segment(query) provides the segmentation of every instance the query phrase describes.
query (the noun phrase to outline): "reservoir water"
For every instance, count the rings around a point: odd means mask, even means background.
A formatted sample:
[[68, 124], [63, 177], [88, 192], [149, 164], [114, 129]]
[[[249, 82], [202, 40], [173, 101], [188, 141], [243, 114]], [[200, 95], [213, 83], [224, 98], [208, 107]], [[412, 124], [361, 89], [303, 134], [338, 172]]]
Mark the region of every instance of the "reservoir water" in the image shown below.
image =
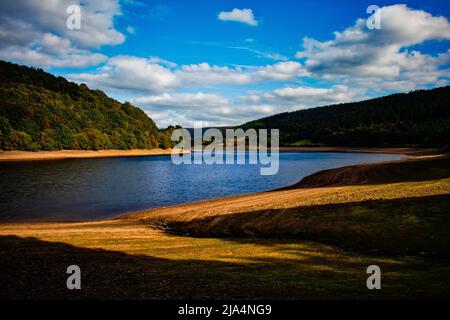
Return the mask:
[[401, 155], [358, 153], [280, 153], [280, 168], [278, 174], [271, 176], [260, 176], [260, 166], [247, 164], [219, 165], [176, 165], [172, 163], [170, 156], [159, 156], [81, 159], [68, 159], [64, 160], [0, 163], [0, 220], [55, 220], [62, 221], [85, 220], [94, 220], [115, 217], [125, 212], [202, 200], [225, 196], [250, 193], [274, 189], [294, 184], [307, 175], [325, 169], [360, 163], [368, 163], [401, 159]]

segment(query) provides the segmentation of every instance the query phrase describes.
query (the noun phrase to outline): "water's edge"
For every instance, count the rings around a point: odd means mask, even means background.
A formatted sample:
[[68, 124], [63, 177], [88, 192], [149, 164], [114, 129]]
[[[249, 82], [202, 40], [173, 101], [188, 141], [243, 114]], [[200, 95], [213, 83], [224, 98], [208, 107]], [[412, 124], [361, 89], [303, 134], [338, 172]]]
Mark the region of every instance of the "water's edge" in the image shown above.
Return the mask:
[[21, 163], [0, 166], [0, 173], [7, 178], [0, 183], [0, 221], [89, 221], [108, 220], [160, 208], [184, 205], [273, 191], [295, 184], [308, 175], [324, 170], [358, 164], [375, 163], [405, 159], [407, 155], [394, 154], [346, 153], [319, 152], [313, 153], [292, 152], [280, 154], [280, 175], [270, 178], [264, 178], [259, 175], [259, 167], [255, 168], [249, 165], [177, 166], [172, 165], [168, 156], [162, 156], [83, 159]]

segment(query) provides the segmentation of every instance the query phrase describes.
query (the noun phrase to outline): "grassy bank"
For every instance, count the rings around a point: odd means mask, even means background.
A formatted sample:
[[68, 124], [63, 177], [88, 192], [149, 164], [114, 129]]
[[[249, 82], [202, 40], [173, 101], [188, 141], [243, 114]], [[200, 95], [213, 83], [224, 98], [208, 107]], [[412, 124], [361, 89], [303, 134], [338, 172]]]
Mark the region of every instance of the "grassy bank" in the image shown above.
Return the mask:
[[[336, 299], [349, 298], [445, 298], [450, 294], [449, 229], [450, 161], [445, 157], [374, 165], [354, 166], [326, 171], [307, 178], [293, 188], [237, 197], [232, 197], [135, 213], [111, 221], [76, 223], [0, 223], [0, 269], [3, 273], [0, 296], [14, 298], [216, 298]], [[82, 271], [82, 290], [76, 292], [65, 289], [65, 268], [71, 264], [78, 264]], [[382, 268], [382, 291], [369, 291], [366, 287], [366, 267], [374, 263]]]

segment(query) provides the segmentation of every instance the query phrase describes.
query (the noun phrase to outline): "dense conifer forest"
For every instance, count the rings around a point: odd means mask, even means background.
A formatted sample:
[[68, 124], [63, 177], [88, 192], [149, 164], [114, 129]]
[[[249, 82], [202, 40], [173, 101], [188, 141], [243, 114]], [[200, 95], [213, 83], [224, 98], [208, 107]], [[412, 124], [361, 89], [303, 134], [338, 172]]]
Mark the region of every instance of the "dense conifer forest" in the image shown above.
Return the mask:
[[320, 107], [278, 114], [244, 124], [242, 128], [255, 128], [280, 129], [280, 144], [286, 146], [318, 146], [323, 145], [338, 146], [447, 146], [450, 141], [450, 86], [428, 90], [419, 90], [404, 94], [395, 94], [365, 101]]

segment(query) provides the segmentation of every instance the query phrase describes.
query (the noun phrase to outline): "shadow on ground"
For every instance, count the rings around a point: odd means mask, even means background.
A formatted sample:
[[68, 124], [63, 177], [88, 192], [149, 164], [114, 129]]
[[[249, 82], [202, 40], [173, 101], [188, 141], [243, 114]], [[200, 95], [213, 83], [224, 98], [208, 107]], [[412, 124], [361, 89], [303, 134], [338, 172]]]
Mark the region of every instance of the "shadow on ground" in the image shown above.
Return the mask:
[[[13, 236], [1, 236], [0, 241], [0, 270], [2, 275], [0, 286], [0, 298], [5, 299], [195, 299], [256, 299], [261, 298], [286, 299], [399, 298], [422, 297], [445, 297], [449, 292], [448, 285], [437, 280], [440, 270], [448, 271], [448, 266], [440, 264], [433, 265], [436, 272], [430, 273], [430, 265], [422, 262], [394, 261], [379, 262], [386, 273], [384, 285], [385, 290], [376, 292], [367, 290], [365, 283], [368, 260], [336, 259], [336, 252], [331, 249], [327, 257], [327, 251], [313, 246], [297, 250], [302, 259], [256, 259], [247, 263], [237, 263], [197, 260], [170, 260], [141, 255], [131, 255], [119, 252], [75, 247], [67, 244], [42, 241], [35, 238], [24, 238]], [[66, 285], [66, 267], [73, 264], [79, 265], [82, 273], [82, 290], [67, 290]], [[272, 245], [290, 244], [286, 241], [275, 241]], [[316, 257], [317, 250], [322, 250], [323, 256]]]
[[[213, 261], [191, 260], [171, 260], [142, 255], [131, 255], [120, 252], [75, 247], [64, 243], [48, 242], [33, 238], [23, 238], [15, 236], [1, 236], [0, 240], [1, 248], [0, 270], [2, 275], [0, 285], [0, 298], [67, 299], [99, 298], [116, 299], [193, 299], [212, 298], [216, 299], [235, 298], [280, 298], [289, 299], [310, 297], [321, 298], [330, 297], [331, 292], [327, 292], [302, 286], [302, 278], [323, 276], [333, 279], [336, 275], [334, 271], [323, 272], [312, 269], [301, 277], [301, 269], [314, 266], [313, 257], [302, 262], [302, 268], [292, 268], [291, 261], [257, 261], [247, 264], [241, 264]], [[67, 290], [66, 285], [66, 267], [74, 264], [80, 266], [82, 273], [82, 290]], [[292, 272], [294, 272], [298, 280], [292, 279]], [[271, 269], [265, 269], [269, 263]], [[340, 280], [345, 281], [347, 276]]]
[[232, 238], [234, 242], [247, 238], [308, 240], [331, 244], [345, 249], [352, 250], [366, 254], [403, 255], [416, 255], [450, 261], [450, 215], [448, 211], [450, 207], [450, 197], [446, 194], [433, 196], [407, 198], [388, 200], [371, 200], [347, 203], [306, 206], [302, 206], [294, 208], [261, 210], [257, 211], [213, 216], [193, 220], [172, 222], [168, 225], [167, 232], [198, 237], [209, 237]]

